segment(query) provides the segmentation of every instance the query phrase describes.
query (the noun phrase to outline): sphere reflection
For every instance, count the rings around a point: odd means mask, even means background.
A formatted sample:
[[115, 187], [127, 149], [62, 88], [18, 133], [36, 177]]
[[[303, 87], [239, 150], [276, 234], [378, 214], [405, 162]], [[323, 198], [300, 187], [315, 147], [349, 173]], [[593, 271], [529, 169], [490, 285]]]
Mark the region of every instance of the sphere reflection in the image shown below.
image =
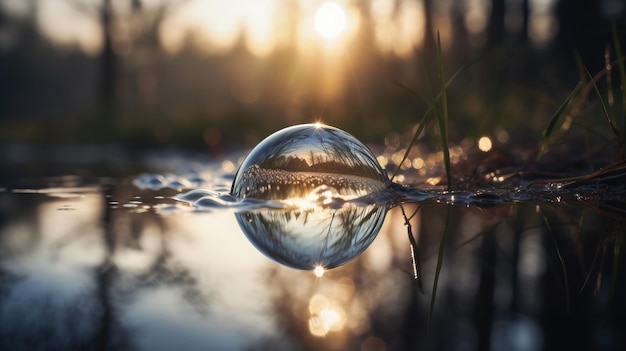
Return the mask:
[[257, 249], [270, 258], [280, 263], [293, 268], [310, 270], [319, 267], [330, 269], [344, 264], [356, 257], [368, 247], [376, 236], [384, 220], [386, 208], [381, 206], [359, 206], [348, 204], [336, 210], [330, 209], [301, 210], [293, 209], [263, 209], [237, 213], [236, 218], [244, 233]]
[[249, 240], [264, 254], [280, 263], [297, 269], [332, 268], [344, 264], [357, 256], [371, 244], [381, 227], [387, 208], [376, 204], [368, 205], [357, 205], [348, 201], [388, 188], [388, 180], [384, 172], [369, 149], [351, 135], [336, 128], [317, 124], [308, 124], [290, 127], [277, 132], [267, 138], [251, 151], [238, 170], [230, 193], [238, 197], [280, 201], [284, 207], [280, 209], [265, 208], [236, 213], [238, 223]]

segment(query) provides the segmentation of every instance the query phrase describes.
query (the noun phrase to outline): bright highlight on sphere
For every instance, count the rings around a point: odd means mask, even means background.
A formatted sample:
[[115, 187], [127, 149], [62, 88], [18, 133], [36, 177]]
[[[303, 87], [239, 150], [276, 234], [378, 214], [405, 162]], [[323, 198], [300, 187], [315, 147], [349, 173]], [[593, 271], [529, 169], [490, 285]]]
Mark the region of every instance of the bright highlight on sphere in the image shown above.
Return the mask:
[[316, 277], [320, 278], [324, 275], [325, 271], [325, 269], [321, 266], [316, 266], [314, 269], [314, 273]]
[[346, 25], [346, 18], [344, 10], [337, 4], [332, 2], [326, 2], [317, 10], [314, 19], [314, 24], [315, 28], [319, 34], [328, 39], [332, 39], [336, 38], [344, 32]]

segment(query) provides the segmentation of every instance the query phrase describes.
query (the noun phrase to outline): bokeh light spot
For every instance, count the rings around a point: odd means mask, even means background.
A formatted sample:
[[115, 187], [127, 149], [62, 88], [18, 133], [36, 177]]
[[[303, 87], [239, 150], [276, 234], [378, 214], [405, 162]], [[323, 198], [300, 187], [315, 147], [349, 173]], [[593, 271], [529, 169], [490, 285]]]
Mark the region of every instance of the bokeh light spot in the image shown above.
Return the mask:
[[333, 39], [339, 37], [344, 31], [346, 27], [346, 20], [345, 11], [337, 4], [333, 2], [326, 2], [317, 10], [314, 19], [314, 25], [317, 32], [322, 36], [328, 39]]
[[485, 136], [484, 136], [480, 138], [478, 142], [478, 146], [481, 151], [486, 152], [490, 151], [492, 147], [492, 142], [490, 138]]
[[323, 295], [316, 294], [309, 302], [309, 311], [311, 315], [309, 321], [309, 330], [313, 336], [323, 337], [331, 331], [338, 331], [344, 328], [346, 320], [345, 313], [341, 307]]

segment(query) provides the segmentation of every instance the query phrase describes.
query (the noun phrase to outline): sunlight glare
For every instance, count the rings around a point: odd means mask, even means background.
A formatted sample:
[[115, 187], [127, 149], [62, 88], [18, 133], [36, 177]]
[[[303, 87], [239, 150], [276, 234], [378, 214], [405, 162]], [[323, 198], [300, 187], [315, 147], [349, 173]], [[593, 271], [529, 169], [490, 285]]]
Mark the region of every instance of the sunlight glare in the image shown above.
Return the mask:
[[404, 1], [399, 3], [397, 11], [393, 11], [396, 5], [393, 0], [374, 0], [371, 5], [371, 11], [373, 16], [374, 26], [373, 28], [375, 37], [376, 45], [385, 52], [391, 52], [402, 57], [406, 57], [414, 53], [415, 46], [423, 41], [425, 32], [424, 22], [425, 20], [423, 6], [420, 2], [408, 2]]
[[321, 266], [319, 265], [315, 267], [313, 271], [316, 277], [320, 278], [324, 275], [325, 271], [325, 269]]
[[333, 2], [326, 2], [316, 11], [314, 19], [314, 25], [317, 32], [326, 39], [334, 39], [340, 36], [344, 31], [346, 27], [346, 18], [345, 11], [337, 4]]
[[331, 331], [337, 331], [342, 330], [346, 322], [345, 312], [338, 304], [322, 295], [316, 294], [309, 302], [309, 311], [311, 315], [309, 321], [309, 330], [312, 335], [320, 337], [326, 336]]
[[326, 125], [324, 123], [320, 121], [317, 121], [313, 123], [315, 125], [315, 129], [320, 129]]
[[[326, 189], [322, 186], [317, 188], [312, 191], [305, 197], [295, 197], [283, 200], [282, 199], [282, 203], [292, 208], [296, 208], [302, 211], [314, 211], [319, 208], [322, 208], [331, 204], [332, 204], [335, 198], [339, 197], [338, 193], [337, 195], [331, 188]], [[343, 199], [347, 199], [350, 197], [344, 196]]]
[[182, 48], [186, 41], [191, 40], [196, 45], [207, 52], [222, 52], [230, 50], [235, 43], [243, 37], [247, 48], [255, 55], [262, 56], [269, 54], [274, 48], [276, 27], [274, 19], [279, 8], [278, 0], [234, 0], [227, 2], [220, 2], [205, 0], [190, 0], [178, 6], [165, 18], [159, 30], [159, 34], [165, 48], [171, 52], [176, 52]]

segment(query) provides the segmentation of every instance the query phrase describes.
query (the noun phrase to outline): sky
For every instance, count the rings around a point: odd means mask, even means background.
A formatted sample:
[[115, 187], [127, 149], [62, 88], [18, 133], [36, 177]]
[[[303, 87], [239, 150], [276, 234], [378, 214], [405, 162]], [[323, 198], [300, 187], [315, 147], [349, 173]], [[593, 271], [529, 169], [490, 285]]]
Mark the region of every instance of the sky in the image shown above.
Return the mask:
[[[280, 46], [292, 41], [302, 50], [315, 46], [337, 45], [350, 39], [358, 30], [360, 23], [356, 0], [232, 0], [228, 1], [208, 0], [142, 0], [144, 11], [154, 13], [163, 4], [169, 5], [169, 10], [159, 30], [159, 40], [170, 53], [179, 50], [188, 36], [193, 35], [194, 39], [208, 51], [227, 51], [244, 31], [249, 49], [255, 55], [263, 56]], [[103, 0], [0, 0], [0, 5], [10, 14], [21, 17], [35, 9], [38, 30], [54, 42], [62, 45], [76, 47], [89, 54], [97, 54], [102, 46], [102, 32], [99, 24], [98, 10]], [[423, 34], [421, 3], [413, 1], [401, 1], [397, 12], [393, 12], [393, 0], [372, 0], [369, 9], [375, 19], [375, 41], [382, 51], [403, 54], [410, 53]], [[317, 21], [335, 27], [337, 18], [343, 22], [339, 33], [330, 37], [323, 35], [324, 29], [316, 28], [316, 13], [329, 1], [340, 14], [326, 11], [327, 19]], [[111, 0], [116, 13], [120, 18], [129, 17], [131, 12], [131, 0]], [[119, 34], [127, 30], [128, 25], [119, 24]]]
[[[253, 54], [260, 56], [266, 55], [274, 49], [292, 41], [302, 50], [318, 45], [338, 45], [352, 38], [359, 28], [361, 20], [357, 7], [364, 2], [356, 0], [140, 0], [145, 13], [155, 13], [160, 6], [166, 5], [168, 10], [159, 31], [159, 38], [163, 46], [170, 52], [177, 52], [190, 35], [206, 50], [216, 52], [229, 50], [244, 31], [249, 49]], [[97, 54], [102, 46], [102, 34], [97, 10], [104, 0], [0, 0], [0, 5], [10, 14], [21, 17], [35, 9], [37, 25], [42, 33], [56, 43], [76, 47], [86, 53]], [[420, 43], [424, 35], [422, 1], [397, 0], [398, 7], [394, 9], [395, 0], [369, 0], [367, 5], [373, 19], [374, 41], [381, 51], [401, 56], [411, 54], [414, 47]], [[432, 2], [437, 13], [434, 17], [435, 27], [440, 30], [444, 43], [451, 22], [446, 10], [454, 3], [462, 8], [464, 24], [470, 33], [480, 37], [486, 26], [490, 0], [444, 0]], [[553, 12], [557, 0], [530, 0], [531, 14], [529, 28], [530, 39], [539, 45], [552, 39], [558, 28]], [[328, 2], [333, 3], [342, 15], [333, 19], [332, 11], [327, 25], [335, 25], [336, 18], [342, 18], [343, 28], [338, 35], [328, 38], [315, 25], [316, 13]], [[522, 0], [509, 0], [506, 5], [511, 9], [505, 21], [509, 27], [521, 26], [519, 10]], [[131, 13], [132, 0], [111, 0], [118, 17], [128, 19]], [[617, 0], [602, 0], [602, 9], [607, 14], [624, 12], [624, 4]], [[118, 29], [120, 34], [126, 31], [133, 21], [119, 21]]]

